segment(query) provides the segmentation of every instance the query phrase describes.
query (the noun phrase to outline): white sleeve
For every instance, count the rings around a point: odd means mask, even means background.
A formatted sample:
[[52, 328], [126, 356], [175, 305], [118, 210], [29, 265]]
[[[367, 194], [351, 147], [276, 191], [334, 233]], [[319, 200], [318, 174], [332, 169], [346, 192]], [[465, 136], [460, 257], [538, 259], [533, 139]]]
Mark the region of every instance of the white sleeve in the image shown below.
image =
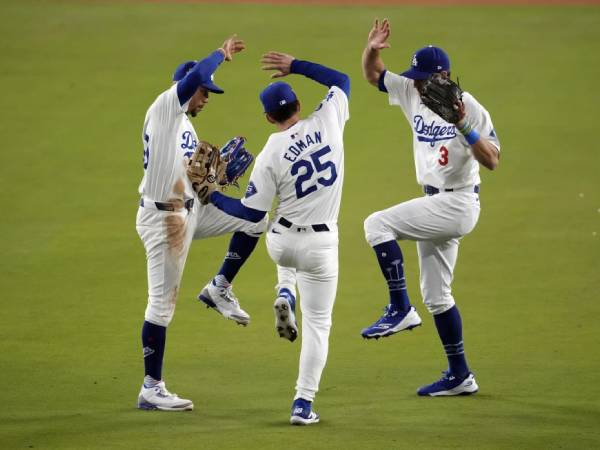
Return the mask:
[[492, 122], [489, 112], [469, 93], [465, 92], [463, 95], [463, 100], [465, 107], [466, 116], [467, 120], [480, 135], [480, 136], [485, 138], [497, 147], [498, 151], [500, 151], [500, 143]]
[[156, 111], [164, 120], [173, 119], [179, 114], [186, 113], [189, 103], [189, 99], [184, 105], [180, 105], [179, 98], [177, 92], [177, 84], [174, 84], [173, 86], [164, 92], [156, 99], [155, 104]]
[[400, 106], [405, 111], [407, 111], [414, 95], [418, 94], [417, 93], [412, 80], [400, 75], [394, 73], [389, 71], [385, 71], [383, 82], [388, 93], [390, 105]]
[[343, 90], [336, 86], [332, 86], [329, 90], [325, 98], [321, 102], [313, 114], [319, 116], [324, 120], [328, 121], [332, 121], [343, 131], [346, 122], [349, 118], [349, 105], [348, 98]]
[[266, 157], [260, 158], [264, 153], [264, 148], [257, 158], [253, 168], [244, 198], [241, 201], [244, 206], [262, 211], [270, 211], [274, 197], [275, 197], [277, 188], [273, 169], [267, 165]]

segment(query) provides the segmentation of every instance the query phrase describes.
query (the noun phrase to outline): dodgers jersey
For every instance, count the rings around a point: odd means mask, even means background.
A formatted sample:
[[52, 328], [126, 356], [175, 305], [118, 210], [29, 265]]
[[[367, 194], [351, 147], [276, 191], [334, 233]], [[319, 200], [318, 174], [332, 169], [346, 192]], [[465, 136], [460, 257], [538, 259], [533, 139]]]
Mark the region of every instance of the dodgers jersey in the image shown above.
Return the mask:
[[189, 101], [181, 106], [177, 93], [177, 87], [175, 83], [171, 88], [159, 95], [146, 113], [142, 135], [144, 150], [144, 176], [139, 187], [140, 194], [148, 199], [161, 202], [167, 202], [176, 199], [188, 200], [195, 196], [186, 173], [187, 161], [193, 153], [198, 141], [196, 133], [186, 114]]
[[[462, 134], [456, 130], [455, 125], [447, 122], [424, 105], [412, 80], [386, 70], [383, 81], [389, 95], [389, 103], [401, 108], [413, 131], [413, 144], [417, 181], [421, 185], [429, 185], [438, 188], [458, 188], [480, 184], [479, 164], [472, 154], [470, 146]], [[463, 95], [467, 120], [480, 135], [488, 140], [500, 150], [500, 144], [495, 132], [489, 113], [473, 96], [466, 92]]]
[[245, 196], [241, 201], [245, 206], [263, 211], [270, 211], [274, 197], [278, 197], [279, 203], [276, 210], [276, 216], [283, 217], [297, 225], [306, 225], [337, 222], [341, 198], [344, 173], [344, 157], [343, 134], [345, 124], [349, 117], [347, 96], [339, 87], [334, 86], [329, 89], [326, 97], [312, 114], [286, 130], [271, 134], [263, 149], [256, 159]]

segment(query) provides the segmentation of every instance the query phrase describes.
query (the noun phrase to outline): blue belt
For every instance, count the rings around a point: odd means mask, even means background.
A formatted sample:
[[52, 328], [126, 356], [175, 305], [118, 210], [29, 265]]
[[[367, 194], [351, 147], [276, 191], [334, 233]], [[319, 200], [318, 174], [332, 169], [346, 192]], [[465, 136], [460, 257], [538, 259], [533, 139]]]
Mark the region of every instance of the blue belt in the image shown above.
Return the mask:
[[[158, 210], [175, 212], [175, 207], [173, 203], [154, 202], [150, 202], [155, 205]], [[185, 201], [184, 206], [187, 210], [191, 210], [193, 206], [194, 202], [194, 199], [189, 199]], [[140, 200], [140, 206], [144, 207], [144, 200], [142, 197]]]
[[[304, 227], [296, 226], [285, 218], [281, 217], [278, 221], [279, 224], [287, 228], [292, 228], [292, 226], [295, 231], [303, 231], [302, 229], [308, 227]], [[314, 230], [312, 231], [319, 232], [330, 231], [329, 227], [325, 224], [317, 224], [313, 225], [308, 225]]]
[[[424, 185], [423, 188], [425, 194], [431, 196], [431, 195], [435, 195], [441, 192], [452, 192], [455, 190], [451, 188], [449, 189], [439, 189], [435, 187], [428, 185]], [[479, 185], [475, 185], [473, 189], [473, 192], [478, 194], [480, 191], [480, 187]]]

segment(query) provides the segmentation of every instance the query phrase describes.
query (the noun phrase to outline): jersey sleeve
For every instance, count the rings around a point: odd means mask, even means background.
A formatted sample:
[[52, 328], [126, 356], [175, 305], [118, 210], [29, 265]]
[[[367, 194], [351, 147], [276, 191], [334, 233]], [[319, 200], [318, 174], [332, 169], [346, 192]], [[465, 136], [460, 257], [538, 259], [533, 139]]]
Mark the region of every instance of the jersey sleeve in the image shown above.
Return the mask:
[[348, 98], [345, 92], [337, 86], [332, 86], [329, 90], [326, 96], [318, 106], [313, 114], [332, 121], [342, 130], [344, 129], [346, 121], [349, 120], [349, 105]]
[[379, 85], [380, 90], [388, 93], [389, 101], [389, 105], [400, 106], [404, 111], [408, 110], [408, 106], [416, 92], [414, 88], [413, 81], [405, 77], [386, 70], [382, 75]]
[[480, 135], [480, 136], [485, 138], [495, 146], [500, 152], [500, 143], [489, 113], [471, 94], [465, 92], [463, 95], [463, 101], [465, 105], [466, 116], [467, 120]]
[[267, 160], [264, 156], [264, 149], [256, 159], [250, 178], [244, 198], [241, 201], [244, 206], [261, 211], [270, 211], [271, 209], [273, 200], [276, 194], [277, 188], [273, 169], [267, 164]]
[[177, 92], [177, 86], [175, 83], [171, 88], [159, 95], [155, 103], [155, 110], [162, 120], [167, 121], [170, 119], [174, 119], [178, 114], [184, 114], [187, 110], [190, 99], [181, 106]]

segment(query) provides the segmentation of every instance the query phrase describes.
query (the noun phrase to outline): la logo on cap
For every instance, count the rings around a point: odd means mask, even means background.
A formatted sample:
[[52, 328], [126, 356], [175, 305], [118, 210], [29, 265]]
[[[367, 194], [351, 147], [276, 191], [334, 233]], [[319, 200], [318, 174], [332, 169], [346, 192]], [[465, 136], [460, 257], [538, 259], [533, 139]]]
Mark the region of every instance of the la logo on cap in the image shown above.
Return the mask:
[[416, 67], [418, 64], [418, 63], [417, 59], [416, 54], [414, 54], [412, 60], [412, 66]]

